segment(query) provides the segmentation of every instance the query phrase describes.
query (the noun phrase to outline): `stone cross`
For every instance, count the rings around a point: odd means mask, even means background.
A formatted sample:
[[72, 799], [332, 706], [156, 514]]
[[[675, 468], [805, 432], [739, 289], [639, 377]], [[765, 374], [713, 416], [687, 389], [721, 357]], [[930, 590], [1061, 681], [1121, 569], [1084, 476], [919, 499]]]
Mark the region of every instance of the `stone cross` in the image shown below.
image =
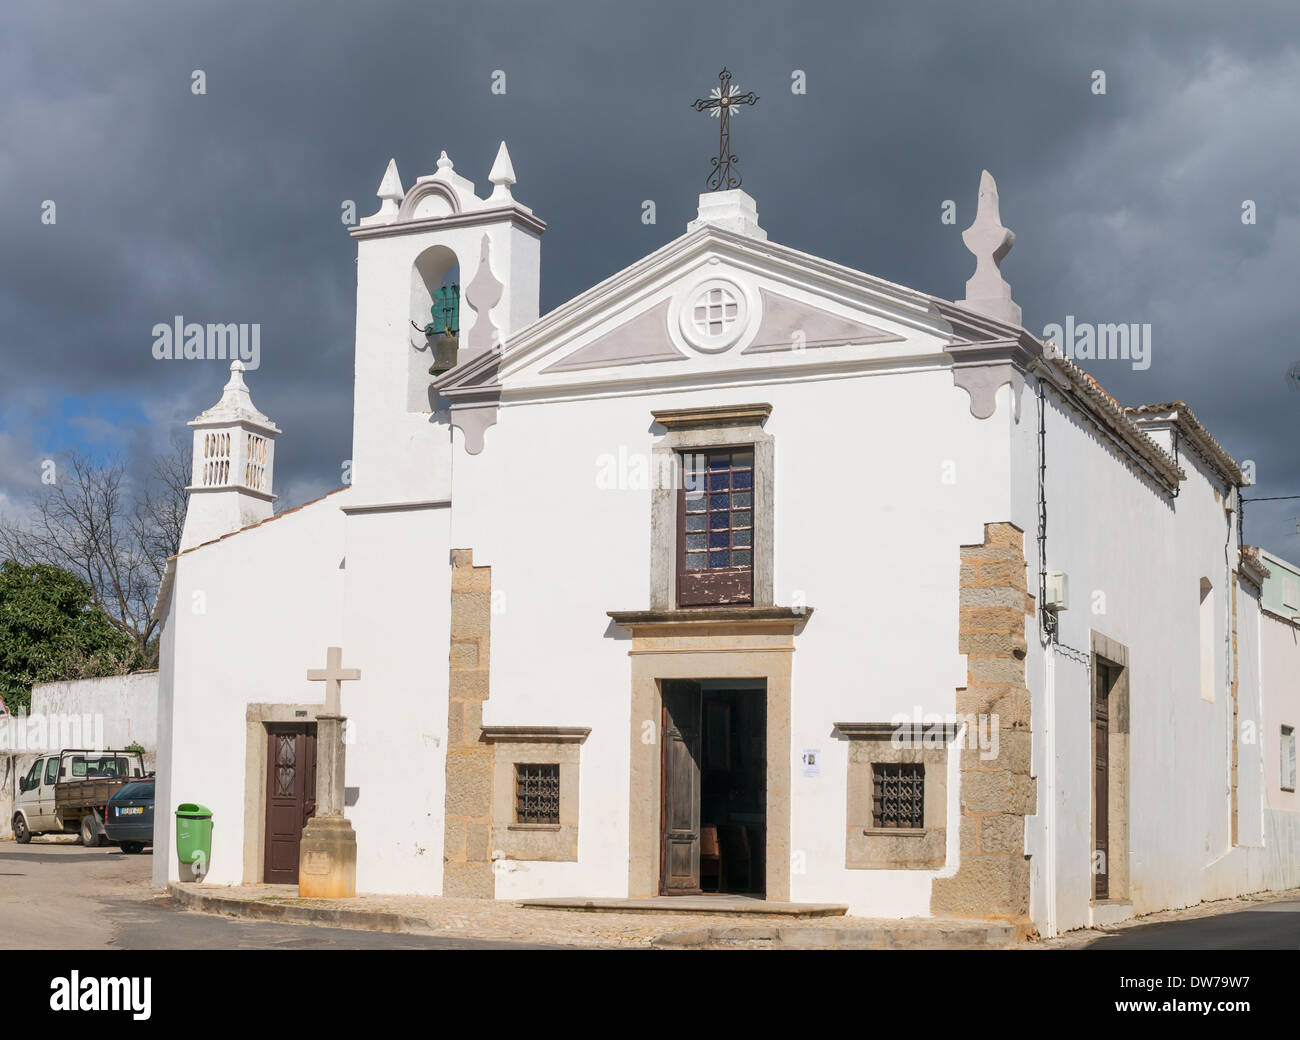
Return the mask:
[[360, 680], [361, 670], [353, 668], [344, 669], [341, 665], [341, 647], [328, 647], [327, 652], [327, 666], [323, 669], [307, 669], [306, 678], [311, 681], [324, 681], [326, 685], [326, 715], [341, 717], [341, 682], [347, 680]]
[[1022, 319], [1021, 308], [1011, 299], [1011, 288], [1001, 274], [1000, 263], [1010, 251], [1015, 241], [1015, 234], [1001, 223], [997, 185], [986, 169], [981, 176], [976, 215], [973, 223], [962, 235], [963, 242], [976, 259], [976, 270], [966, 284], [966, 298], [957, 302], [992, 318], [1018, 326]]

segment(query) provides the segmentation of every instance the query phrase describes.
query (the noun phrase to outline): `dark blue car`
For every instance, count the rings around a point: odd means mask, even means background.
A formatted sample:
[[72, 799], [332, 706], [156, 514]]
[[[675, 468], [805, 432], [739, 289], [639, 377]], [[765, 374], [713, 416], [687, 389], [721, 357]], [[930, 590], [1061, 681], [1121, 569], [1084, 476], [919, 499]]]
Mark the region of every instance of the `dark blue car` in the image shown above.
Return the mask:
[[125, 854], [139, 854], [146, 845], [153, 845], [153, 835], [155, 785], [154, 778], [134, 780], [120, 788], [108, 803], [104, 823], [104, 828], [108, 839], [119, 844]]

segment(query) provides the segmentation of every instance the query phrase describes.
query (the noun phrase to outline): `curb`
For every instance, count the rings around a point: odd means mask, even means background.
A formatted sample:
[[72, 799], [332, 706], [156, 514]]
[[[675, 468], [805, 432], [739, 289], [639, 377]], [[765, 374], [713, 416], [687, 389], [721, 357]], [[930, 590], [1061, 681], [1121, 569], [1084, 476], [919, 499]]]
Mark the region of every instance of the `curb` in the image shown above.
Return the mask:
[[422, 919], [389, 912], [267, 903], [200, 892], [171, 881], [167, 887], [169, 896], [190, 910], [242, 918], [290, 923], [328, 925], [348, 929], [380, 932], [433, 934], [433, 930]]
[[[921, 928], [901, 922], [868, 928], [836, 928], [791, 924], [741, 924], [667, 932], [651, 942], [650, 948], [664, 950], [746, 949], [761, 950], [820, 950], [1003, 949], [1015, 944], [1014, 926], [996, 923], [947, 924]], [[167, 886], [168, 895], [187, 910], [246, 919], [336, 927], [370, 932], [439, 934], [423, 919], [391, 912], [271, 903], [204, 892], [172, 881]]]
[[989, 950], [1011, 948], [1016, 938], [1013, 926], [994, 923], [977, 923], [920, 929], [908, 925], [867, 928], [833, 928], [802, 926], [736, 926], [695, 929], [666, 933], [652, 943], [654, 949], [669, 949], [888, 950], [937, 949]]

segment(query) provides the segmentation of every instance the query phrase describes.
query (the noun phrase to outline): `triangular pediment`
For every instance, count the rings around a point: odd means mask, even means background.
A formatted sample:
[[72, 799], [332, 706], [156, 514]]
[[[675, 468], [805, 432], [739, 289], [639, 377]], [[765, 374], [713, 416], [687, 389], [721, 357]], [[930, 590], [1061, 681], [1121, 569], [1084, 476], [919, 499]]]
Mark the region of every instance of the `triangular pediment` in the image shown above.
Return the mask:
[[753, 342], [742, 350], [742, 354], [788, 352], [817, 347], [839, 346], [849, 344], [869, 344], [904, 341], [905, 337], [853, 319], [830, 313], [811, 304], [791, 299], [761, 286], [759, 292], [762, 308], [761, 321]]
[[687, 355], [672, 343], [668, 330], [670, 300], [664, 300], [649, 309], [597, 337], [591, 342], [559, 360], [542, 369], [542, 373], [576, 371], [686, 359]]
[[[731, 372], [754, 373], [803, 366], [851, 367], [894, 356], [937, 353], [953, 336], [935, 298], [783, 246], [707, 226], [684, 235], [509, 336], [501, 348], [493, 377], [507, 394], [661, 382], [688, 385], [697, 376], [706, 381]], [[466, 384], [469, 373], [453, 370], [438, 382], [444, 385]]]

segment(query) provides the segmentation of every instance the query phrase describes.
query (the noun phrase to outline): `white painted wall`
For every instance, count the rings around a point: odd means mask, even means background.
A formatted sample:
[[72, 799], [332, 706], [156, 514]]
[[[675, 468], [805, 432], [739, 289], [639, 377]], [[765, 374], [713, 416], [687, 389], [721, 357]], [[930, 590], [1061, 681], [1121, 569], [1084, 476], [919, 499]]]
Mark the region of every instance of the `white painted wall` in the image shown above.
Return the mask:
[[157, 745], [157, 724], [158, 672], [150, 670], [125, 675], [33, 685], [30, 711], [34, 714], [99, 717], [102, 721], [104, 747], [117, 749], [135, 743], [145, 748], [146, 767], [152, 769]]
[[344, 515], [338, 507], [350, 494], [346, 490], [222, 540], [178, 556], [169, 614], [165, 627], [160, 669], [171, 681], [161, 683], [159, 715], [160, 748], [155, 840], [155, 879], [166, 862], [168, 880], [178, 880], [174, 835], [174, 810], [180, 802], [198, 802], [214, 810], [213, 850], [208, 881], [214, 884], [241, 884], [243, 861], [247, 705], [251, 703], [324, 703], [323, 683], [306, 681], [306, 669], [324, 666], [326, 646], [341, 645], [344, 580]]
[[248, 704], [323, 704], [325, 684], [306, 680], [306, 669], [324, 667], [327, 646], [342, 646], [344, 666], [360, 668], [363, 678], [342, 684], [342, 707], [352, 729], [346, 764], [347, 809], [358, 838], [358, 884], [360, 891], [438, 893], [441, 885], [450, 593], [447, 508], [344, 514], [354, 492], [349, 489], [180, 557], [163, 644], [163, 674], [172, 677], [159, 691], [159, 727], [172, 738], [159, 752], [159, 813], [157, 881], [179, 877], [174, 848], [174, 809], [181, 801], [196, 801], [213, 809], [215, 822], [209, 884], [240, 884], [243, 878], [244, 826], [245, 782]]
[[1263, 722], [1261, 739], [1265, 762], [1267, 808], [1300, 814], [1300, 793], [1281, 789], [1280, 728], [1284, 725], [1291, 726], [1300, 734], [1300, 624], [1271, 614], [1263, 614], [1260, 624], [1260, 639], [1262, 662]]
[[[1231, 847], [1228, 772], [1231, 720], [1228, 631], [1229, 596], [1236, 556], [1235, 519], [1216, 496], [1201, 462], [1184, 452], [1179, 459], [1188, 476], [1174, 500], [1160, 494], [1118, 462], [1116, 449], [1048, 394], [1046, 461], [1047, 569], [1067, 572], [1071, 591], [1070, 609], [1061, 614], [1060, 642], [1087, 653], [1093, 629], [1127, 646], [1130, 652], [1130, 894], [1136, 914], [1254, 889], [1262, 861], [1258, 748], [1242, 745], [1239, 784], [1239, 846]], [[1028, 822], [1026, 848], [1032, 855], [1033, 917], [1041, 932], [1049, 929], [1051, 884], [1045, 873], [1055, 861], [1055, 928], [1059, 932], [1089, 924], [1092, 773], [1090, 690], [1087, 666], [1062, 653], [1055, 654], [1050, 709], [1047, 700], [1044, 655], [1031, 627], [1027, 671], [1033, 699], [1035, 773], [1039, 778], [1039, 813]], [[1036, 390], [1031, 382], [1024, 394], [1025, 419], [1015, 430], [1014, 521], [1027, 531], [1026, 555], [1036, 584], [1037, 456]], [[1199, 577], [1207, 576], [1214, 585], [1214, 701], [1201, 698]], [[1255, 599], [1238, 595], [1243, 668], [1242, 718], [1255, 712]], [[1054, 716], [1056, 732], [1050, 736], [1040, 724]], [[1054, 806], [1055, 836], [1048, 825]]]
[[358, 891], [440, 894], [444, 823], [450, 597], [449, 509], [440, 508], [352, 514], [345, 519], [346, 563], [344, 567], [343, 648], [345, 666], [361, 669], [361, 680], [343, 683], [342, 702], [353, 739], [346, 750], [347, 817], [352, 821], [358, 844]]
[[1264, 815], [1267, 854], [1266, 883], [1272, 889], [1300, 888], [1300, 794], [1281, 788], [1280, 729], [1282, 725], [1292, 726], [1300, 734], [1300, 625], [1265, 612], [1261, 617], [1259, 634], [1262, 664], [1262, 691], [1263, 705], [1260, 738], [1264, 761], [1264, 785], [1266, 804]]
[[[154, 844], [152, 859], [152, 879], [154, 884], [161, 887], [178, 877], [178, 863], [175, 850], [175, 832], [173, 812], [182, 799], [173, 797], [173, 775], [176, 761], [189, 757], [189, 749], [177, 733], [175, 723], [177, 704], [175, 679], [177, 660], [177, 642], [180, 612], [173, 587], [161, 624], [158, 682]], [[241, 798], [243, 783], [228, 773], [226, 786], [238, 791]], [[195, 637], [186, 632], [183, 642], [187, 644]]]

